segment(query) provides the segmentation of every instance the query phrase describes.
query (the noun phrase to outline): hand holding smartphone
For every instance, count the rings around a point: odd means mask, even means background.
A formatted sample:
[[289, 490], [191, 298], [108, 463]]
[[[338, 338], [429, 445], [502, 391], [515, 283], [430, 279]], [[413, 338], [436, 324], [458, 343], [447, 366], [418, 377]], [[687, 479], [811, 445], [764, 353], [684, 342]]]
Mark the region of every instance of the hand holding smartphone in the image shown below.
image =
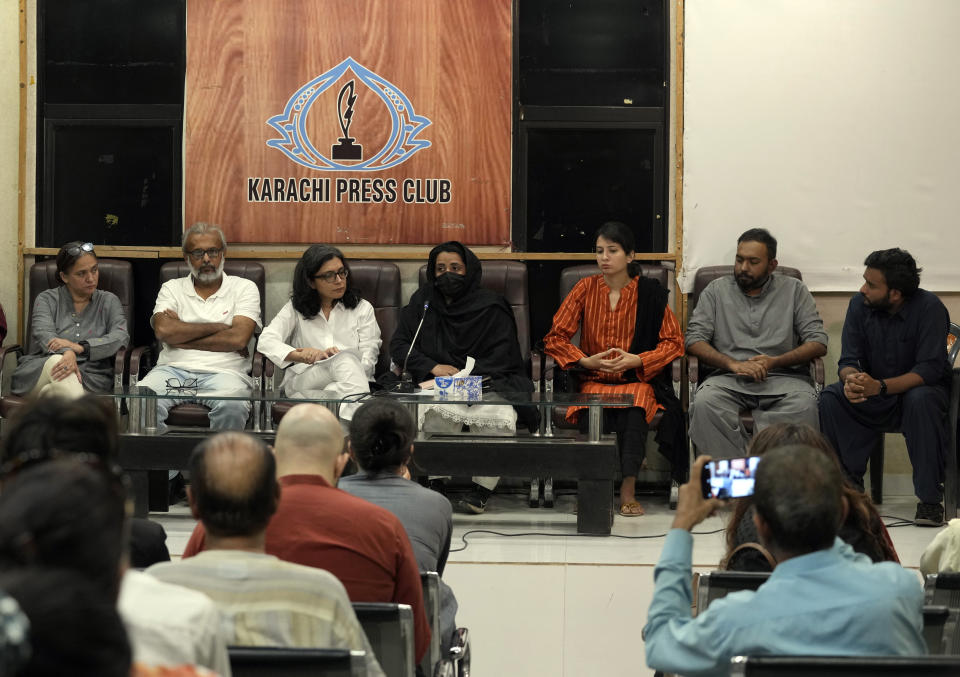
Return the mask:
[[722, 499], [739, 498], [750, 496], [754, 493], [754, 486], [757, 467], [761, 457], [754, 456], [726, 459], [717, 459], [706, 464], [703, 468], [701, 478], [702, 490], [704, 498], [717, 498]]

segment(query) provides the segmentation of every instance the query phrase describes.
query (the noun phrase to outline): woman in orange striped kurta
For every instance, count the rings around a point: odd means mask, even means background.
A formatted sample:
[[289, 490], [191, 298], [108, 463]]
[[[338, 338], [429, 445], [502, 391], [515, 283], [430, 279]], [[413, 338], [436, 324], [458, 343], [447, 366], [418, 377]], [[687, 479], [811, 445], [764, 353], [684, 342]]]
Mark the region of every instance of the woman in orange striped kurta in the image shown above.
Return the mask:
[[[626, 516], [643, 515], [643, 509], [635, 499], [636, 474], [642, 461], [648, 427], [659, 406], [650, 382], [677, 357], [683, 355], [683, 336], [677, 319], [665, 302], [666, 291], [651, 280], [641, 285], [637, 270], [632, 269], [634, 243], [632, 233], [622, 224], [611, 222], [601, 227], [597, 235], [597, 259], [602, 274], [581, 279], [562, 302], [545, 341], [546, 352], [564, 369], [576, 364], [588, 371], [581, 377], [581, 393], [630, 393], [634, 400], [634, 407], [606, 409], [605, 416], [608, 426], [616, 430], [623, 477], [620, 492], [620, 513]], [[637, 318], [638, 307], [657, 308], [639, 297], [641, 287], [649, 292], [652, 283], [663, 296], [663, 308], [657, 338], [641, 350], [629, 352], [639, 344], [635, 333], [649, 318]], [[585, 406], [568, 408], [567, 420], [576, 421]], [[573, 345], [570, 340], [579, 328], [581, 332], [580, 346]]]

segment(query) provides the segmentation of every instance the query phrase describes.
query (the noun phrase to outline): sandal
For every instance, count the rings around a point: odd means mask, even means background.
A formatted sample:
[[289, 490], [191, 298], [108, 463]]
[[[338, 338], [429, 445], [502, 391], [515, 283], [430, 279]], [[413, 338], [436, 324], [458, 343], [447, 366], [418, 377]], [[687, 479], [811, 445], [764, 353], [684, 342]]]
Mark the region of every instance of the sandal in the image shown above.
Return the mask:
[[631, 501], [621, 504], [619, 511], [619, 515], [626, 517], [635, 517], [645, 515], [644, 510], [640, 503], [636, 501]]

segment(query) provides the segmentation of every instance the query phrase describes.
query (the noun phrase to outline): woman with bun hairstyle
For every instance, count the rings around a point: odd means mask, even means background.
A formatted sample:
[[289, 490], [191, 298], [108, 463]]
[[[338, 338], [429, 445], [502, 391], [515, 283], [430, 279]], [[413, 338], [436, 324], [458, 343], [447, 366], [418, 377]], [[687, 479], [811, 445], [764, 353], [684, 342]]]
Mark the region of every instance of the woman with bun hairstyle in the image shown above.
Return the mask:
[[[416, 431], [413, 419], [405, 407], [390, 399], [374, 399], [363, 404], [357, 409], [350, 424], [349, 445], [351, 455], [361, 469], [359, 473], [339, 479], [338, 488], [390, 511], [400, 520], [406, 531], [421, 571], [435, 571], [442, 577], [450, 548], [452, 525], [452, 510], [449, 501], [440, 494], [425, 488], [410, 480], [408, 468], [414, 450], [413, 441]], [[456, 601], [452, 590], [440, 579], [440, 621], [441, 647], [445, 652], [455, 628]]]

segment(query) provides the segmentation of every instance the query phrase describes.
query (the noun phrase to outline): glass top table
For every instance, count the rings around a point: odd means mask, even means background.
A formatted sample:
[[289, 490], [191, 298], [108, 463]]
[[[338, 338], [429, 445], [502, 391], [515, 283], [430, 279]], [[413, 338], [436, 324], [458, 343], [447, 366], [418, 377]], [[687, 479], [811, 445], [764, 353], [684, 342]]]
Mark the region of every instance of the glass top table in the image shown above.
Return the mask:
[[247, 401], [251, 403], [255, 431], [270, 431], [272, 427], [271, 408], [278, 403], [298, 404], [311, 403], [326, 406], [336, 413], [341, 404], [366, 401], [374, 397], [387, 397], [408, 407], [416, 418], [417, 405], [454, 404], [468, 405], [490, 404], [520, 406], [535, 406], [542, 410], [542, 418], [548, 418], [553, 407], [583, 406], [588, 409], [588, 437], [590, 441], [599, 441], [602, 430], [602, 411], [604, 407], [624, 407], [633, 405], [633, 397], [628, 394], [602, 394], [550, 392], [484, 392], [482, 400], [473, 400], [458, 396], [435, 397], [431, 391], [404, 393], [381, 391], [351, 395], [345, 397], [329, 396], [306, 398], [293, 398], [276, 391], [262, 391], [256, 388], [200, 394], [189, 388], [172, 388], [164, 393], [157, 393], [148, 388], [137, 386], [125, 386], [105, 395], [118, 401], [125, 400], [129, 411], [127, 434], [156, 435], [157, 425], [157, 400], [164, 399], [188, 403], [220, 400]]

